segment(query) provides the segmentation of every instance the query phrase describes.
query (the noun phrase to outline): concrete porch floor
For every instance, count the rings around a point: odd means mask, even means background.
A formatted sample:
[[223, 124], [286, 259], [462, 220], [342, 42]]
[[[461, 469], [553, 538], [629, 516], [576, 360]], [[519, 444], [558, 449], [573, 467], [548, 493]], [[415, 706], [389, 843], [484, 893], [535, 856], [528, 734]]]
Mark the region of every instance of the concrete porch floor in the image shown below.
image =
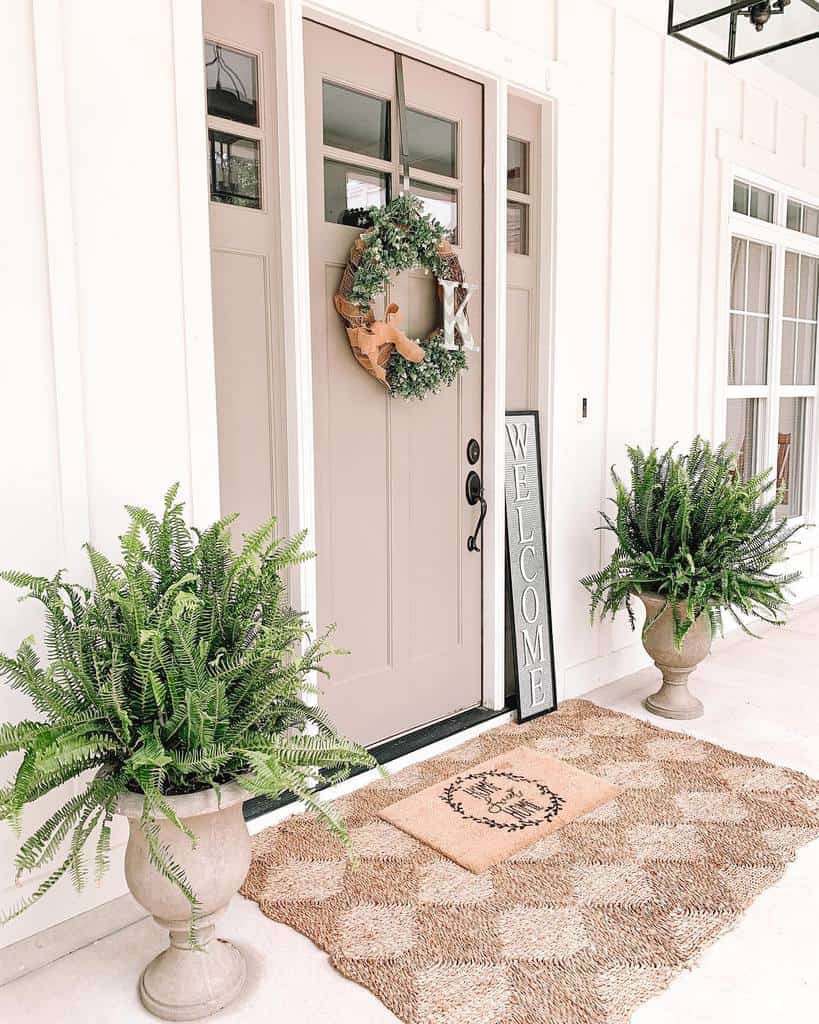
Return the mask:
[[[697, 968], [678, 977], [667, 991], [637, 1010], [633, 1024], [735, 1024], [767, 1024], [774, 1019], [796, 1023], [816, 1021], [819, 1002], [819, 841], [804, 849], [779, 884], [763, 893], [734, 930], [706, 951]], [[785, 628], [765, 631], [765, 641], [754, 641], [738, 633], [716, 644], [713, 655], [698, 672], [691, 688], [705, 701], [706, 715], [698, 721], [676, 724], [652, 720], [750, 755], [754, 755], [819, 777], [819, 714], [817, 710], [819, 671], [819, 600], [801, 605]], [[264, 917], [255, 904], [236, 897], [219, 931], [242, 947], [248, 961], [249, 983], [237, 1003], [209, 1020], [220, 1022], [324, 1024], [393, 1024], [398, 1019], [364, 989], [344, 979], [331, 968], [325, 955], [299, 934]], [[146, 919], [0, 988], [0, 1020], [9, 1024], [100, 1024], [153, 1021], [138, 1003], [136, 984], [141, 967], [167, 944], [165, 936]], [[657, 672], [651, 667], [585, 695], [600, 705], [648, 719], [640, 700], [656, 686]]]

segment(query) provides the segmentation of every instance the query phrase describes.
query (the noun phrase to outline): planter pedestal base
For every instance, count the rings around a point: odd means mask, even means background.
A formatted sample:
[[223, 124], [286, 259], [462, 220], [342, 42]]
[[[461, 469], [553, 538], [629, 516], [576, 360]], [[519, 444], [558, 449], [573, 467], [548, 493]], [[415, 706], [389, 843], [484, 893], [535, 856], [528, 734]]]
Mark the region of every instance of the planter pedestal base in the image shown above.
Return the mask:
[[[651, 713], [668, 719], [685, 720], [701, 717], [705, 711], [702, 702], [690, 693], [687, 686], [689, 676], [710, 651], [711, 638], [708, 614], [700, 613], [684, 637], [680, 650], [674, 644], [674, 621], [672, 608], [661, 595], [644, 593], [639, 595], [645, 606], [650, 627], [644, 632], [643, 643], [646, 651], [662, 674], [663, 682], [659, 690], [645, 699], [645, 706]], [[685, 604], [679, 604], [678, 614], [681, 618], [686, 612]]]
[[673, 673], [663, 666], [657, 665], [663, 673], [664, 680], [660, 689], [645, 699], [645, 707], [653, 714], [670, 719], [683, 720], [693, 719], [701, 717], [704, 712], [704, 707], [701, 701], [690, 693], [687, 687], [687, 674], [682, 680], [673, 678]]
[[246, 977], [246, 965], [241, 952], [229, 942], [214, 937], [214, 924], [206, 925], [197, 930], [197, 941], [202, 949], [191, 949], [188, 945], [187, 926], [184, 922], [181, 930], [177, 930], [179, 924], [162, 921], [162, 925], [170, 928], [171, 945], [147, 965], [140, 978], [139, 993], [141, 1001], [147, 1010], [160, 1018], [171, 1021], [184, 1021], [195, 1020], [215, 1013], [230, 1003], [243, 988]]

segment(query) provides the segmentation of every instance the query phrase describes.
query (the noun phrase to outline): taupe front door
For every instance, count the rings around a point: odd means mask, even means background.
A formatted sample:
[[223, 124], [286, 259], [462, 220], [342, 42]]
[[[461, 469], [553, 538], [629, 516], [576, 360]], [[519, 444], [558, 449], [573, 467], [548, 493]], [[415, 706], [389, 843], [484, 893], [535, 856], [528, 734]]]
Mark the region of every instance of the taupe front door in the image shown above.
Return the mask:
[[[477, 507], [466, 504], [465, 481], [470, 467], [466, 448], [472, 437], [481, 443], [482, 355], [469, 353], [468, 369], [450, 389], [417, 403], [393, 398], [355, 362], [333, 302], [349, 248], [362, 229], [345, 225], [350, 209], [382, 204], [401, 189], [398, 110], [394, 52], [309, 21], [304, 24], [312, 313], [311, 326], [314, 389], [319, 623], [337, 623], [337, 643], [352, 653], [333, 660], [333, 678], [323, 685], [322, 704], [340, 729], [368, 745], [481, 703], [481, 554], [466, 548], [477, 519]], [[421, 196], [430, 212], [449, 227], [468, 281], [482, 284], [482, 86], [412, 59], [403, 58], [412, 190]], [[423, 337], [439, 322], [435, 281], [422, 271], [400, 275], [391, 285], [390, 300], [399, 304], [408, 336]], [[481, 291], [468, 307], [475, 343], [481, 344]]]

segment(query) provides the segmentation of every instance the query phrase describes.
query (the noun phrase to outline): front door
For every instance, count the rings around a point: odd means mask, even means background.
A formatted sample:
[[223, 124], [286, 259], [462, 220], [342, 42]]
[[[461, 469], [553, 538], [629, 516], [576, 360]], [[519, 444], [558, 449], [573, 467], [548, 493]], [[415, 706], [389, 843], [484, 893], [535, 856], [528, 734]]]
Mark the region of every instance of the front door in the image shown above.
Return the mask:
[[[453, 386], [420, 402], [391, 398], [382, 386], [357, 365], [333, 303], [350, 247], [362, 229], [343, 224], [346, 209], [383, 204], [401, 188], [395, 54], [386, 49], [309, 21], [304, 24], [314, 387], [319, 623], [337, 623], [336, 643], [352, 653], [333, 661], [333, 678], [323, 686], [322, 705], [341, 731], [369, 745], [481, 703], [481, 554], [466, 547], [478, 513], [465, 499], [465, 480], [471, 467], [466, 452], [470, 438], [481, 443], [482, 371], [480, 353], [468, 353], [468, 369]], [[411, 190], [421, 196], [428, 210], [449, 229], [468, 282], [482, 284], [482, 87], [474, 82], [403, 57]], [[394, 277], [389, 298], [402, 308], [402, 327], [410, 337], [425, 337], [440, 320], [436, 284], [423, 270]], [[475, 343], [481, 343], [480, 290], [468, 308]]]

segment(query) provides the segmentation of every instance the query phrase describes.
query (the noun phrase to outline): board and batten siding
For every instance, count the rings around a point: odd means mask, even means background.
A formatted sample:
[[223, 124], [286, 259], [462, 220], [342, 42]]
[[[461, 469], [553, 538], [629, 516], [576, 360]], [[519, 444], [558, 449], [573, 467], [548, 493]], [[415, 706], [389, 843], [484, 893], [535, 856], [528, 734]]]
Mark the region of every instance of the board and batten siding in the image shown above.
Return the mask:
[[[200, 12], [193, 0], [145, 0], [138, 9], [101, 0], [8, 0], [0, 42], [0, 85], [15, 101], [6, 111], [14, 146], [0, 167], [5, 205], [0, 251], [0, 307], [4, 313], [0, 467], [6, 491], [0, 509], [0, 565], [81, 573], [83, 540], [112, 552], [125, 523], [124, 502], [157, 502], [168, 484], [178, 479], [199, 523], [216, 515], [219, 499], [209, 281]], [[722, 431], [722, 303], [727, 275], [727, 167], [731, 161], [819, 194], [819, 99], [756, 63], [729, 70], [665, 37], [664, 5], [656, 0], [518, 0], [439, 0], [438, 4], [337, 0], [312, 6], [308, 13], [381, 41], [423, 48], [431, 63], [439, 59], [496, 76], [522, 95], [555, 94], [555, 210], [548, 304], [554, 343], [542, 339], [532, 362], [548, 378], [549, 404], [540, 409], [548, 451], [547, 510], [559, 694], [577, 694], [633, 669], [642, 659], [639, 644], [621, 621], [590, 629], [579, 577], [600, 566], [605, 539], [594, 532], [612, 461], [621, 464], [624, 444], [687, 440], [696, 429], [718, 438]], [[0, 933], [2, 947], [125, 892], [120, 863], [125, 829], [117, 824], [114, 871], [78, 898], [68, 884]], [[38, 611], [2, 586], [0, 593], [0, 649], [12, 650], [22, 636], [42, 629]], [[5, 906], [28, 894], [42, 877], [16, 888], [11, 864], [16, 838], [6, 827], [0, 831], [0, 902]], [[0, 720], [17, 720], [30, 712], [18, 693], [0, 688]], [[817, 551], [808, 542], [797, 559], [810, 578], [819, 574]], [[48, 800], [25, 816], [28, 830], [56, 804]], [[576, 421], [579, 395], [589, 398], [589, 419]], [[286, 0], [288, 25], [299, 19], [299, 3]], [[17, 765], [6, 758], [0, 765], [0, 784]]]

